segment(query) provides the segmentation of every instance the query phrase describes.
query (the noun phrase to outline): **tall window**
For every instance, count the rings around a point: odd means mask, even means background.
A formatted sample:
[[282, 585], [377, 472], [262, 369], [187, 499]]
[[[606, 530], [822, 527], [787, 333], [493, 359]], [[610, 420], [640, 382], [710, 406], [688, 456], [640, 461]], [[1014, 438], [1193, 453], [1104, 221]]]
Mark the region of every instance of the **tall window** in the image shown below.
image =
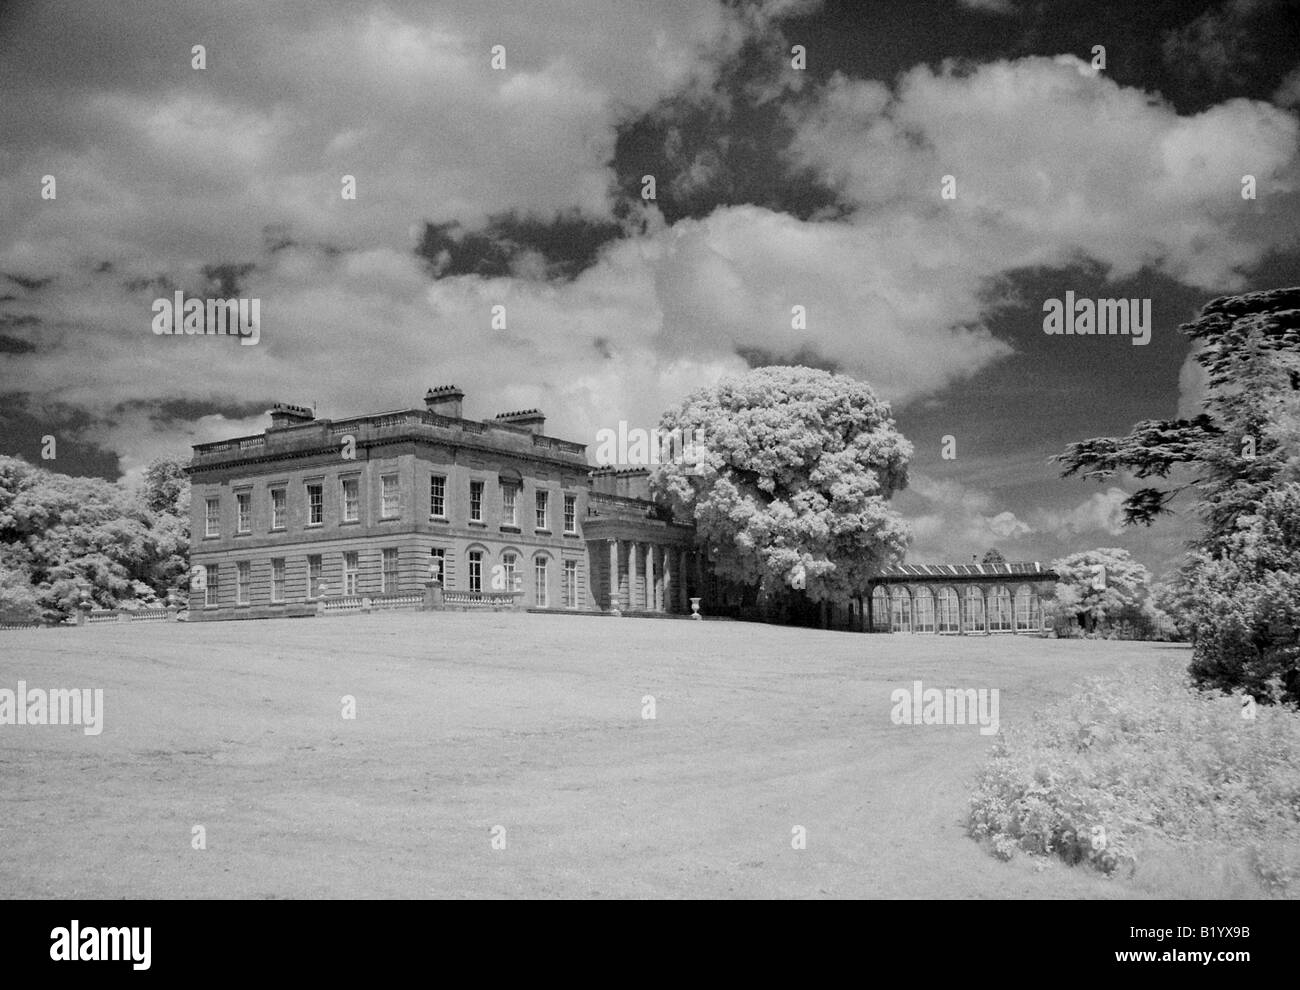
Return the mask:
[[470, 520], [482, 522], [482, 508], [484, 485], [483, 481], [470, 481]]
[[564, 494], [564, 533], [577, 533], [576, 520], [576, 496], [571, 494]]
[[938, 623], [937, 632], [942, 633], [956, 633], [960, 632], [959, 615], [959, 600], [956, 589], [946, 586], [938, 590]]
[[1009, 589], [1003, 585], [998, 585], [994, 590], [992, 597], [989, 603], [989, 630], [993, 632], [1012, 630], [1012, 603]]
[[986, 632], [985, 605], [983, 589], [976, 585], [969, 585], [966, 590], [966, 628], [968, 632]]
[[871, 600], [873, 629], [877, 631], [889, 631], [889, 610], [888, 597], [883, 586], [877, 585], [872, 593]]
[[536, 491], [536, 528], [543, 530], [548, 529], [548, 515], [549, 493], [545, 491]]
[[513, 484], [502, 484], [502, 525], [518, 526], [517, 505], [518, 486]]
[[565, 608], [578, 608], [577, 586], [578, 564], [577, 560], [564, 560], [563, 565], [563, 604]]
[[381, 514], [383, 518], [390, 518], [397, 517], [400, 513], [398, 475], [394, 474], [381, 476]]
[[239, 561], [236, 566], [236, 604], [244, 605], [249, 603], [250, 597], [251, 573], [251, 563], [247, 561]]
[[1034, 619], [1036, 618], [1037, 608], [1036, 596], [1028, 585], [1021, 585], [1016, 591], [1014, 598], [1014, 618], [1016, 631], [1032, 631], [1035, 627]]
[[285, 598], [285, 560], [281, 558], [274, 558], [271, 562], [272, 575], [271, 588], [271, 602], [283, 602]]
[[219, 535], [219, 498], [208, 498], [205, 502], [205, 536], [215, 536]]
[[535, 598], [537, 607], [543, 608], [548, 607], [547, 568], [548, 560], [543, 556], [537, 556], [535, 560], [534, 572]]
[[906, 589], [902, 587], [896, 586], [891, 589], [891, 632], [911, 632], [911, 598]]
[[219, 565], [206, 565], [205, 570], [205, 595], [204, 602], [205, 606], [215, 607], [219, 605], [219, 589], [218, 585], [219, 575]]
[[310, 483], [306, 485], [308, 504], [308, 525], [314, 526], [323, 524], [323, 483]]
[[398, 568], [399, 552], [397, 548], [385, 548], [382, 552], [382, 594], [395, 594], [398, 590], [398, 584], [399, 572]]
[[359, 555], [356, 551], [343, 553], [344, 583], [344, 595], [358, 595], [359, 559]]
[[251, 492], [236, 493], [237, 509], [237, 533], [247, 533], [251, 531]]
[[322, 557], [318, 555], [309, 555], [307, 559], [308, 565], [308, 599], [319, 598], [322, 578]]
[[935, 629], [935, 605], [933, 593], [928, 587], [922, 586], [917, 589], [914, 605], [915, 631], [922, 633], [933, 633]]
[[439, 475], [432, 475], [430, 481], [430, 517], [446, 518], [445, 494], [446, 477]]
[[271, 501], [271, 530], [284, 529], [286, 525], [286, 491], [282, 488], [271, 489], [270, 495]]
[[502, 554], [502, 564], [505, 581], [505, 591], [510, 592], [517, 590], [516, 585], [516, 576], [518, 559], [516, 554], [512, 552], [507, 552]]
[[359, 478], [347, 478], [342, 480], [343, 514], [343, 521], [359, 521]]
[[483, 555], [481, 551], [469, 551], [469, 591], [478, 593], [482, 591], [482, 567]]

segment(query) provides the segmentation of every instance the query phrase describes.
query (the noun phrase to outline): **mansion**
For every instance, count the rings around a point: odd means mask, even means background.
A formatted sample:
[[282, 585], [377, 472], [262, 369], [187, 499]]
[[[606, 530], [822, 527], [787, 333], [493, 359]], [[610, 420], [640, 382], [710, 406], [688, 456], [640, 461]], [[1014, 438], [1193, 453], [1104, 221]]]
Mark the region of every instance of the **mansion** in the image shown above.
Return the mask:
[[325, 599], [368, 598], [377, 603], [422, 593], [429, 579], [440, 578], [447, 605], [467, 607], [501, 600], [533, 609], [689, 614], [689, 596], [700, 596], [707, 577], [693, 542], [694, 528], [668, 519], [649, 499], [647, 470], [591, 469], [584, 445], [545, 435], [545, 417], [537, 409], [505, 413], [483, 422], [462, 417], [463, 391], [444, 385], [425, 394], [425, 407], [340, 420], [316, 419], [311, 410], [282, 404], [272, 407], [270, 427], [261, 434], [195, 446], [188, 472], [192, 483], [191, 618], [200, 619], [312, 614]]
[[[584, 445], [546, 435], [544, 415], [536, 409], [503, 413], [483, 422], [462, 416], [463, 391], [449, 385], [429, 390], [423, 407], [339, 420], [317, 419], [310, 409], [277, 403], [264, 433], [194, 447], [191, 463], [191, 616], [193, 620], [308, 615], [328, 607], [412, 607], [436, 579], [445, 607], [501, 606], [617, 614], [690, 614], [690, 598], [701, 598], [705, 615], [757, 618], [741, 604], [741, 591], [715, 579], [695, 543], [694, 526], [676, 521], [650, 499], [647, 469], [591, 468]], [[1037, 563], [1020, 564], [898, 565], [880, 571], [863, 598], [827, 607], [829, 625], [860, 631], [952, 634], [1039, 633], [1044, 627], [1042, 599], [1050, 593], [1057, 576]]]

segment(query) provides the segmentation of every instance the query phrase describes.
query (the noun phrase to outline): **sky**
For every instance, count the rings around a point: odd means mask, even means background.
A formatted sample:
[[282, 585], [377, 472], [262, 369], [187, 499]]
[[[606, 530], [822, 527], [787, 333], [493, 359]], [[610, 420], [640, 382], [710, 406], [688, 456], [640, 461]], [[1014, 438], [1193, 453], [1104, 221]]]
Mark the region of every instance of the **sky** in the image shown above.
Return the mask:
[[[541, 407], [549, 434], [590, 444], [604, 428], [651, 426], [692, 391], [764, 363], [809, 364], [870, 383], [916, 448], [908, 489], [894, 500], [914, 530], [909, 562], [965, 561], [995, 545], [1011, 560], [1048, 560], [1096, 546], [1123, 546], [1159, 574], [1177, 561], [1196, 521], [1185, 509], [1150, 528], [1123, 528], [1120, 503], [1135, 481], [1063, 479], [1049, 459], [1071, 442], [1198, 410], [1202, 386], [1180, 326], [1217, 295], [1300, 283], [1300, 4], [1295, 0], [1100, 0], [914, 0], [910, 2], [651, 0], [196, 2], [19, 2], [0, 5], [0, 451], [41, 463], [42, 437], [57, 437], [53, 470], [133, 480], [154, 457], [188, 457], [189, 445], [263, 431], [272, 402], [294, 402], [333, 418], [420, 406], [427, 388], [452, 382], [465, 391], [467, 417]], [[154, 334], [152, 304], [175, 293], [260, 299], [260, 340]], [[1043, 302], [1074, 297], [1151, 300], [1152, 337], [1045, 335]], [[344, 175], [355, 177], [355, 200], [341, 195]]]

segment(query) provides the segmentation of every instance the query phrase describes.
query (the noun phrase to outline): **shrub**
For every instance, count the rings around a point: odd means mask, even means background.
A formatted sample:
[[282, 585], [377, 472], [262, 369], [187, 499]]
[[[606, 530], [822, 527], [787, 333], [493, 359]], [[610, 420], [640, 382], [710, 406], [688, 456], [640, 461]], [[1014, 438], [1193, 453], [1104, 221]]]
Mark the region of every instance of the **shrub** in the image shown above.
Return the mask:
[[1193, 690], [1175, 664], [1089, 682], [1081, 693], [1043, 711], [1023, 729], [1010, 728], [999, 740], [971, 798], [968, 832], [988, 842], [995, 854], [1008, 859], [1018, 851], [1092, 865], [1104, 873], [1133, 872], [1146, 852], [1172, 843], [1245, 852], [1260, 887], [1272, 893], [1300, 896], [1300, 774], [1300, 714], [1285, 706], [1243, 708], [1244, 698]]

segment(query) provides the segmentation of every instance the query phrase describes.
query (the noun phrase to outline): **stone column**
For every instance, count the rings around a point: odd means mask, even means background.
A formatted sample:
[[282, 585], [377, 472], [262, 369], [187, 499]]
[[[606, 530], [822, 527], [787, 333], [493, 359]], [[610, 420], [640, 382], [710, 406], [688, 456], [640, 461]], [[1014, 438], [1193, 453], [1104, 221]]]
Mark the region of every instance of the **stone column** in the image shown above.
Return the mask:
[[655, 559], [657, 548], [653, 543], [646, 545], [645, 570], [645, 594], [647, 611], [657, 611], [657, 598], [655, 584], [655, 576], [656, 572]]
[[676, 569], [672, 559], [676, 551], [670, 547], [664, 547], [663, 552], [663, 569], [662, 590], [663, 611], [669, 613], [674, 612], [673, 603], [674, 585], [673, 576]]
[[638, 570], [638, 543], [634, 540], [628, 542], [627, 586], [627, 593], [628, 611], [637, 611], [636, 583]]
[[609, 605], [610, 611], [617, 615], [620, 614], [618, 550], [618, 541], [614, 539], [609, 539]]
[[689, 590], [687, 578], [688, 571], [687, 567], [690, 554], [686, 549], [678, 551], [679, 556], [677, 588], [678, 608], [681, 613], [689, 612]]

